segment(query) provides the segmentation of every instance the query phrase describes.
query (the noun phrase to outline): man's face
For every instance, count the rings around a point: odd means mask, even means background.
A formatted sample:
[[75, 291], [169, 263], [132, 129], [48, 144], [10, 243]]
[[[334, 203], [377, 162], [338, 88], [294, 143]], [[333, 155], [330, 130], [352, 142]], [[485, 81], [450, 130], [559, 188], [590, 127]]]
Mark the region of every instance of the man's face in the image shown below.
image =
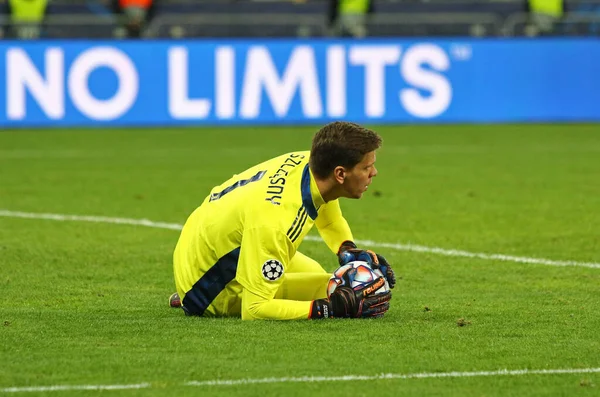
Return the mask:
[[372, 181], [372, 178], [376, 176], [378, 172], [375, 166], [376, 159], [375, 150], [366, 154], [361, 161], [357, 165], [350, 169], [346, 170], [344, 181], [342, 186], [346, 194], [345, 197], [352, 198], [361, 198], [363, 194], [368, 188]]

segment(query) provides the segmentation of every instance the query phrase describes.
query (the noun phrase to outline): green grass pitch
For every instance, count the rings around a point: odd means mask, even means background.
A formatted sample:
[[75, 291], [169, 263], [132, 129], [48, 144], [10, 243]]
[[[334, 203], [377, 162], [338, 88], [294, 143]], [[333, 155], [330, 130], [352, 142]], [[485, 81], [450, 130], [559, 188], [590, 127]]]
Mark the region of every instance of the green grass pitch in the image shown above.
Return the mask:
[[[342, 207], [357, 239], [389, 244], [412, 244], [439, 249], [546, 259], [544, 263], [465, 256], [402, 250], [395, 247], [371, 247], [387, 257], [401, 278], [393, 294], [391, 309], [383, 319], [279, 322], [243, 322], [239, 320], [186, 318], [181, 311], [167, 308], [167, 298], [174, 289], [170, 258], [179, 233], [175, 230], [101, 222], [63, 221], [14, 217], [15, 212], [138, 219], [181, 224], [215, 184], [250, 165], [287, 151], [308, 149], [315, 128], [223, 128], [44, 130], [11, 130], [0, 133], [0, 225], [0, 395], [13, 395], [234, 396], [600, 396], [600, 169], [600, 125], [501, 125], [497, 126], [428, 126], [374, 127], [385, 139], [377, 161], [379, 174], [362, 200], [342, 200]], [[300, 249], [333, 271], [336, 259], [319, 241], [305, 241]], [[481, 371], [570, 369], [597, 371], [554, 374], [487, 374]], [[87, 385], [129, 385], [147, 383], [137, 389], [105, 390], [59, 389]], [[187, 385], [191, 382], [249, 379], [255, 383], [222, 385]], [[425, 377], [373, 379], [378, 374], [412, 375], [429, 374]], [[267, 378], [294, 378], [310, 377], [301, 381], [256, 381]], [[363, 375], [365, 379], [343, 380], [330, 378]], [[553, 266], [559, 261], [572, 261], [571, 266]], [[27, 391], [23, 387], [56, 387]], [[453, 372], [456, 376], [432, 377]]]

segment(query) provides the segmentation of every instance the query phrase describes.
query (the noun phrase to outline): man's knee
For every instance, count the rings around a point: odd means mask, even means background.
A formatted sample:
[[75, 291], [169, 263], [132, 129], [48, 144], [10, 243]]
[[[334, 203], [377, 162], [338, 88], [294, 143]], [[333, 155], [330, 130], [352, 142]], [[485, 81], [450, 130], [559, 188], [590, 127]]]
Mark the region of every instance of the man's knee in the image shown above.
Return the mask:
[[305, 255], [300, 252], [296, 252], [296, 253], [290, 262], [289, 268], [286, 273], [328, 273], [317, 261]]

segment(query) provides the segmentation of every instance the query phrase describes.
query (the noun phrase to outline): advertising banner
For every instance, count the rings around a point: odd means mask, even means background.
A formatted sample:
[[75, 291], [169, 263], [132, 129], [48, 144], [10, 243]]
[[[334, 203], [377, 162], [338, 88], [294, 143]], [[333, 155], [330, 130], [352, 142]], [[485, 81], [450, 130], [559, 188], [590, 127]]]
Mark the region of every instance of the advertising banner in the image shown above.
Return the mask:
[[340, 119], [372, 124], [433, 123], [600, 121], [600, 41], [584, 39], [445, 39], [425, 40], [386, 39], [382, 40], [277, 40], [104, 41], [3, 41], [0, 45], [0, 126], [25, 126], [147, 125], [314, 124]]

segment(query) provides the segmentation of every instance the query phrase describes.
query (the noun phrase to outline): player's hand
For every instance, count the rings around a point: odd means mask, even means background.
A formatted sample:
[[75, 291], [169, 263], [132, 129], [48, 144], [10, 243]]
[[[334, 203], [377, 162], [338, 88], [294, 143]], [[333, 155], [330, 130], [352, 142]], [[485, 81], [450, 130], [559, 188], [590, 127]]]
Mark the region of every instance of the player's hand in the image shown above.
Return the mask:
[[396, 281], [395, 273], [386, 259], [382, 255], [376, 254], [377, 264], [374, 264], [374, 268], [378, 267], [387, 280], [390, 289], [394, 288]]
[[396, 281], [395, 273], [386, 259], [382, 256], [370, 250], [366, 250], [358, 249], [354, 242], [347, 240], [342, 243], [337, 254], [340, 267], [352, 261], [363, 261], [368, 263], [374, 269], [379, 269], [385, 277], [388, 282], [390, 289], [394, 288]]
[[378, 278], [364, 287], [356, 291], [349, 287], [344, 286], [336, 288], [329, 299], [321, 299], [313, 301], [313, 305], [310, 316], [311, 319], [324, 318], [361, 318], [382, 317], [389, 309], [389, 302], [391, 299], [391, 292], [376, 294], [374, 293], [383, 286], [386, 281], [381, 277]]

